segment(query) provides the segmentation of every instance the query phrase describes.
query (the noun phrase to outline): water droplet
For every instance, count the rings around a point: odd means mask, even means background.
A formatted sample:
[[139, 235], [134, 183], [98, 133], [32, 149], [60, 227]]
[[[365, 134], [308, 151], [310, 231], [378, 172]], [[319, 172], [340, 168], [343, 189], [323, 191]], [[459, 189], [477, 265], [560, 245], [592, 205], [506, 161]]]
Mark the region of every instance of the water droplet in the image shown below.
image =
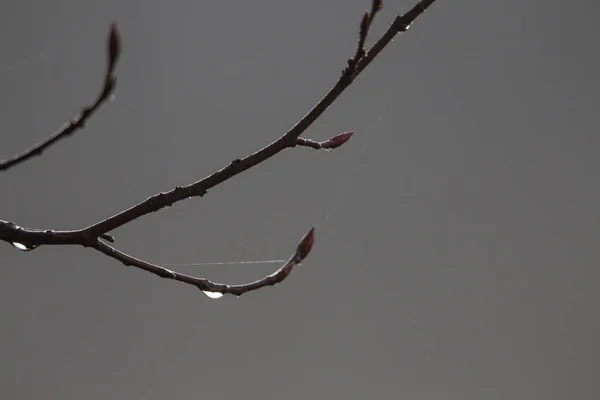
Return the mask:
[[38, 246], [27, 246], [21, 243], [16, 242], [12, 242], [12, 245], [16, 248], [22, 251], [30, 251], [36, 248]]
[[223, 297], [223, 293], [217, 292], [206, 291], [202, 291], [206, 296], [212, 299], [218, 299], [222, 297]]

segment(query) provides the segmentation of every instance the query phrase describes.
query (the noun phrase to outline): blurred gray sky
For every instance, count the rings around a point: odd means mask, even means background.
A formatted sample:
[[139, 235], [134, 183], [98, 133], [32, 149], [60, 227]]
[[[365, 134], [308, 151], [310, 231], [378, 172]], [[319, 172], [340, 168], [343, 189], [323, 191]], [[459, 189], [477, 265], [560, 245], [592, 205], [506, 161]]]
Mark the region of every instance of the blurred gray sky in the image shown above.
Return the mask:
[[[208, 398], [293, 399], [317, 398], [480, 399], [598, 399], [597, 379], [599, 216], [597, 95], [599, 62], [596, 26], [600, 10], [593, 1], [439, 1], [403, 35], [398, 37], [304, 136], [320, 140], [350, 129], [356, 132], [350, 143], [331, 153], [298, 148], [288, 151], [209, 192], [204, 198], [186, 201], [114, 231], [119, 248], [153, 262], [176, 263], [287, 258], [306, 229], [316, 225], [317, 242], [306, 263], [279, 286], [212, 302], [192, 287], [160, 279], [83, 248], [49, 247], [23, 254], [6, 245], [0, 246], [1, 394], [6, 399]], [[195, 181], [270, 142], [297, 121], [332, 86], [354, 49], [360, 15], [369, 5], [368, 0], [215, 2], [171, 1], [12, 0], [4, 2], [0, 22], [0, 70], [26, 59], [30, 61], [0, 75], [1, 159], [26, 148], [75, 115], [97, 95], [105, 65], [105, 40], [110, 22], [116, 20], [123, 38], [116, 100], [102, 108], [85, 130], [24, 165], [1, 174], [0, 218], [30, 227], [62, 229], [81, 228], [132, 205], [161, 190]], [[271, 273], [275, 264], [181, 268], [222, 282], [239, 283]], [[369, 43], [415, 0], [386, 1]]]

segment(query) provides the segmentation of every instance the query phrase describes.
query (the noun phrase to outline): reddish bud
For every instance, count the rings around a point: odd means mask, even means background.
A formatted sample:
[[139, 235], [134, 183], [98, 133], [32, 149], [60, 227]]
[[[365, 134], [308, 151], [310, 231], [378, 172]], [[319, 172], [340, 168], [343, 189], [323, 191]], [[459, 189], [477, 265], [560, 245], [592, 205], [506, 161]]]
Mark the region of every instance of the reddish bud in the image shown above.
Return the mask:
[[301, 240], [296, 250], [294, 258], [297, 263], [300, 263], [310, 252], [314, 243], [314, 236], [315, 228], [313, 227], [307, 232]]
[[328, 147], [329, 149], [333, 149], [339, 147], [349, 140], [352, 136], [354, 134], [353, 130], [348, 132], [342, 133], [337, 135], [333, 137], [328, 140], [329, 145]]
[[382, 9], [383, 5], [383, 1], [381, 0], [373, 0], [372, 10], [374, 11], [378, 11]]
[[120, 54], [121, 48], [121, 41], [120, 36], [115, 23], [113, 22], [111, 25], [108, 42], [109, 64], [112, 68], [116, 62]]

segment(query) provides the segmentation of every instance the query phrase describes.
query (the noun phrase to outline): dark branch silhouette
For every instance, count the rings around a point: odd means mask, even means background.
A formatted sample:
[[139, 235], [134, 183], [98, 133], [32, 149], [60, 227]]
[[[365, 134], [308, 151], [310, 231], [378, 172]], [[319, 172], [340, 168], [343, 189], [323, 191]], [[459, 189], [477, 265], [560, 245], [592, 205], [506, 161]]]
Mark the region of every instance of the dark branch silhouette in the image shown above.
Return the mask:
[[43, 151], [53, 145], [60, 140], [69, 136], [84, 127], [85, 123], [99, 108], [104, 103], [109, 99], [116, 84], [116, 78], [113, 73], [120, 53], [120, 38], [115, 24], [112, 23], [108, 40], [108, 63], [103, 85], [100, 93], [96, 100], [91, 106], [84, 108], [80, 116], [63, 125], [59, 130], [52, 134], [44, 140], [36, 144], [22, 153], [14, 156], [5, 160], [0, 161], [0, 171], [9, 169], [35, 156], [41, 155]]
[[[398, 33], [406, 31], [415, 19], [433, 4], [436, 0], [421, 0], [403, 15], [398, 15], [385, 33], [368, 51], [364, 48], [367, 36], [375, 16], [382, 8], [382, 0], [373, 0], [370, 10], [365, 12], [361, 20], [357, 48], [353, 57], [349, 59], [337, 82], [317, 104], [286, 133], [260, 150], [242, 159], [235, 159], [218, 171], [198, 181], [186, 186], [178, 186], [169, 191], [154, 195], [142, 202], [113, 216], [82, 229], [66, 231], [32, 229], [20, 227], [14, 223], [0, 220], [0, 239], [9, 243], [22, 250], [32, 250], [42, 245], [80, 245], [92, 248], [129, 266], [133, 266], [156, 275], [196, 286], [211, 298], [217, 298], [227, 293], [237, 295], [279, 283], [288, 276], [294, 266], [298, 265], [309, 253], [314, 241], [314, 228], [310, 229], [304, 236], [289, 260], [274, 273], [254, 282], [238, 285], [229, 285], [212, 282], [206, 279], [185, 275], [134, 257], [108, 245], [104, 241], [114, 242], [114, 238], [108, 233], [136, 219], [191, 197], [203, 196], [213, 187], [272, 157], [285, 149], [297, 146], [329, 150], [339, 147], [351, 138], [353, 131], [339, 134], [325, 141], [320, 142], [300, 137], [391, 41]], [[120, 40], [116, 25], [112, 24], [108, 41], [108, 65], [103, 88], [96, 102], [90, 107], [84, 109], [80, 117], [74, 120], [44, 141], [21, 154], [0, 163], [0, 170], [6, 170], [40, 153], [60, 139], [68, 136], [83, 126], [85, 122], [110, 96], [116, 82], [113, 71], [120, 52]]]

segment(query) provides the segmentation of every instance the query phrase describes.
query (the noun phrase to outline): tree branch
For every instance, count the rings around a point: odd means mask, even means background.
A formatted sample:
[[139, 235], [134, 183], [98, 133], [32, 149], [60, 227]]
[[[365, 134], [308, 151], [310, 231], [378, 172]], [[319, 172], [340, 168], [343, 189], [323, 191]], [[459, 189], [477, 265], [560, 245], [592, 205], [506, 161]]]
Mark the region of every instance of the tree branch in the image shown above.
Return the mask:
[[[286, 133], [270, 144], [245, 158], [233, 160], [229, 165], [201, 180], [183, 187], [176, 187], [170, 191], [157, 194], [138, 204], [122, 212], [86, 228], [87, 233], [95, 236], [106, 233], [147, 214], [157, 211], [174, 203], [188, 198], [205, 195], [211, 188], [272, 157], [283, 150], [297, 145], [299, 136], [306, 131], [327, 108], [334, 102], [353, 81], [372, 61], [387, 44], [400, 32], [406, 31], [411, 23], [436, 0], [422, 0], [402, 16], [398, 16], [382, 37], [368, 52], [364, 51], [363, 47], [372, 19], [365, 13], [368, 18], [362, 20], [358, 47], [355, 57], [350, 59], [346, 68], [337, 82], [321, 100], [299, 121]], [[374, 0], [373, 3], [382, 3]]]
[[87, 120], [96, 112], [99, 107], [109, 99], [116, 84], [116, 78], [113, 73], [120, 53], [120, 38], [115, 24], [113, 23], [110, 30], [108, 41], [108, 63], [102, 88], [95, 102], [90, 106], [84, 108], [80, 116], [63, 125], [59, 130], [49, 136], [44, 140], [36, 144], [22, 153], [0, 161], [0, 171], [6, 170], [30, 159], [35, 156], [39, 156], [45, 150], [60, 140], [73, 134], [79, 129], [83, 128]]
[[[0, 220], [0, 240], [8, 242], [22, 250], [31, 250], [41, 245], [80, 245], [92, 248], [129, 266], [133, 266], [161, 277], [175, 280], [196, 286], [212, 298], [217, 298], [226, 293], [238, 295], [267, 286], [276, 284], [286, 278], [294, 266], [299, 264], [309, 253], [314, 241], [314, 227], [305, 235], [294, 253], [284, 265], [274, 273], [258, 281], [240, 285], [229, 285], [212, 282], [206, 279], [185, 275], [139, 259], [120, 251], [100, 240], [114, 241], [108, 233], [136, 219], [185, 199], [204, 195], [213, 187], [272, 157], [285, 149], [297, 146], [329, 150], [341, 146], [352, 137], [353, 132], [342, 133], [322, 142], [299, 138], [391, 41], [400, 32], [406, 31], [412, 22], [436, 0], [421, 0], [405, 14], [397, 16], [393, 23], [379, 40], [367, 51], [363, 48], [374, 17], [382, 8], [382, 0], [372, 0], [371, 9], [364, 14], [361, 20], [357, 48], [353, 57], [348, 60], [347, 65], [337, 82], [317, 104], [288, 131], [276, 140], [258, 151], [242, 159], [233, 160], [226, 166], [201, 180], [186, 186], [179, 186], [167, 192], [157, 194], [136, 205], [113, 216], [80, 230], [60, 231], [31, 229], [20, 227], [11, 222]], [[85, 109], [79, 120], [70, 123], [71, 131], [54, 136], [47, 140], [48, 144], [43, 144], [38, 148], [34, 148], [29, 155], [15, 157], [11, 165], [0, 169], [5, 169], [32, 156], [39, 153], [53, 142], [77, 129], [106, 98], [114, 86], [115, 79], [112, 73], [119, 53], [120, 43], [114, 24], [109, 37], [109, 65], [103, 90], [99, 98], [91, 108]]]
[[154, 274], [162, 278], [167, 278], [192, 285], [203, 291], [208, 296], [212, 298], [218, 298], [225, 294], [231, 294], [239, 296], [247, 292], [259, 289], [266, 286], [273, 286], [284, 280], [295, 266], [300, 264], [305, 257], [309, 254], [314, 242], [314, 235], [315, 229], [311, 228], [304, 236], [299, 243], [295, 251], [285, 264], [280, 267], [277, 271], [259, 280], [248, 283], [236, 285], [231, 285], [213, 282], [207, 279], [195, 277], [177, 272], [136, 258], [118, 250], [98, 240], [90, 246], [110, 257], [114, 258], [121, 262], [126, 266], [133, 266]]

